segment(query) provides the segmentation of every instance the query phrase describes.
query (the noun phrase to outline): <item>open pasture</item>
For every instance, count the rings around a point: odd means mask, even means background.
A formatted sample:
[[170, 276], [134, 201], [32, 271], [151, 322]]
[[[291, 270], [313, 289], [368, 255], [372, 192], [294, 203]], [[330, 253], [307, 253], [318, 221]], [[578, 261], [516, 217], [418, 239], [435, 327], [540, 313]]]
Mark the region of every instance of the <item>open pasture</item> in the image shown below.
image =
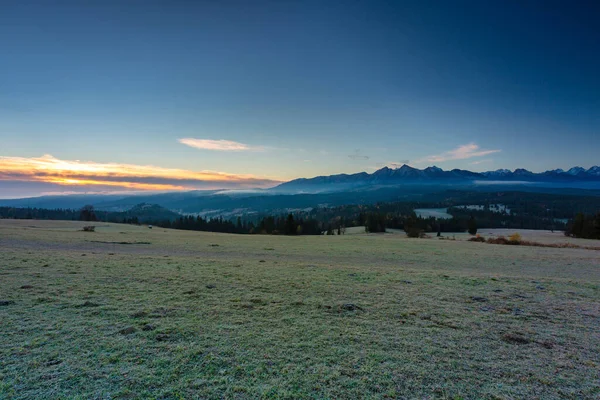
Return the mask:
[[301, 237], [214, 234], [112, 224], [96, 223], [96, 232], [82, 232], [80, 222], [0, 220], [0, 399], [117, 398], [227, 398], [236, 399], [271, 398], [356, 399], [360, 398], [479, 399], [597, 399], [600, 393], [600, 252], [594, 250], [491, 245], [460, 240], [409, 239], [401, 235], [360, 235]]

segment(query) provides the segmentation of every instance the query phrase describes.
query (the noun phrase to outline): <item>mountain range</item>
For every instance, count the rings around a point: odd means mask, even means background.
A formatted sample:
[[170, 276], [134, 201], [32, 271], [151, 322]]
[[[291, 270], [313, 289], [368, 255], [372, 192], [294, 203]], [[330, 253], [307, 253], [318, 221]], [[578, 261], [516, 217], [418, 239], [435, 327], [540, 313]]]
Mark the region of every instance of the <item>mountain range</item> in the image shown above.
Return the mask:
[[[258, 213], [275, 213], [312, 208], [318, 206], [335, 206], [353, 204], [370, 204], [378, 202], [437, 201], [447, 197], [446, 191], [460, 191], [464, 193], [510, 191], [548, 193], [567, 195], [587, 195], [600, 197], [600, 167], [596, 166], [588, 169], [574, 167], [566, 171], [558, 169], [536, 174], [524, 169], [478, 172], [456, 169], [445, 171], [435, 166], [419, 169], [404, 165], [396, 169], [385, 167], [371, 173], [344, 174], [292, 180], [270, 189], [244, 190], [199, 190], [180, 192], [134, 194], [92, 194], [44, 196], [20, 199], [0, 199], [0, 206], [50, 209], [63, 208], [77, 209], [89, 203], [99, 210], [118, 212], [126, 212], [141, 203], [158, 205], [178, 213], [228, 217]], [[142, 213], [136, 211], [136, 215], [145, 215], [147, 209]]]
[[433, 166], [422, 169], [413, 168], [405, 164], [401, 167], [394, 169], [387, 167], [382, 168], [370, 174], [364, 172], [353, 174], [343, 174], [296, 179], [279, 185], [271, 190], [278, 191], [298, 191], [313, 192], [323, 190], [328, 191], [366, 186], [396, 185], [409, 183], [413, 184], [442, 183], [452, 184], [457, 183], [476, 182], [480, 184], [506, 182], [559, 184], [579, 182], [600, 182], [600, 166], [594, 166], [586, 170], [581, 167], [574, 167], [566, 171], [561, 169], [550, 170], [542, 173], [535, 173], [522, 168], [513, 170], [503, 169], [478, 173], [466, 170], [454, 169], [446, 171], [438, 167]]

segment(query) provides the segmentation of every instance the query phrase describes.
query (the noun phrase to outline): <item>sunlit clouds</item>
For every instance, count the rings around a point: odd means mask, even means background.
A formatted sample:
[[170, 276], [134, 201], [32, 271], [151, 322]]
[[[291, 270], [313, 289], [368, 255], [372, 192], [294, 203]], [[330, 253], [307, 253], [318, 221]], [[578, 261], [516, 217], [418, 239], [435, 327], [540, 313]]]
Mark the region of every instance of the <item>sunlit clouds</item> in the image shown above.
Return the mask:
[[449, 161], [456, 160], [462, 160], [485, 156], [496, 153], [500, 152], [502, 150], [484, 150], [474, 143], [469, 143], [471, 144], [462, 145], [454, 149], [437, 155], [433, 155], [425, 157], [414, 162], [417, 163], [432, 163]]
[[128, 190], [137, 191], [160, 191], [231, 188], [260, 188], [271, 187], [280, 182], [276, 180], [256, 177], [248, 174], [235, 174], [211, 171], [194, 171], [179, 169], [126, 164], [60, 160], [50, 155], [45, 155], [38, 158], [10, 157], [0, 157], [0, 181], [9, 182], [33, 182], [56, 185], [67, 187], [112, 188], [116, 191]]
[[197, 149], [215, 151], [226, 151], [231, 152], [248, 151], [252, 151], [256, 152], [265, 151], [267, 147], [261, 146], [253, 146], [238, 142], [227, 140], [213, 140], [207, 139], [185, 138], [180, 138], [178, 142]]

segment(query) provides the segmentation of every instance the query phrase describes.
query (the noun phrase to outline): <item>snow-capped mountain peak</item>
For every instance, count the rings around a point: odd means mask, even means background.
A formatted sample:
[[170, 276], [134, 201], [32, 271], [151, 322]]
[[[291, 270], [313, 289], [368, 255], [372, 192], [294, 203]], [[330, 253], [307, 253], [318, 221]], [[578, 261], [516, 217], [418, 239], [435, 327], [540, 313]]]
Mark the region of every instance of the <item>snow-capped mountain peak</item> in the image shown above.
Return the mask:
[[566, 173], [574, 176], [577, 175], [581, 174], [579, 173], [584, 173], [586, 172], [584, 168], [577, 166], [568, 170]]

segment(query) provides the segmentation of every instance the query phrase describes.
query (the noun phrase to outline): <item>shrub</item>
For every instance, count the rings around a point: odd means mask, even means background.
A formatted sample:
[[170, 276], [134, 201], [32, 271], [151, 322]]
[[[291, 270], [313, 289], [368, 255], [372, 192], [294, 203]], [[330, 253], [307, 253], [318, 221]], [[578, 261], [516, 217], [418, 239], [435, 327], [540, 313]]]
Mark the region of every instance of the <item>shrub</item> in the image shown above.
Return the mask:
[[500, 236], [496, 238], [491, 238], [487, 239], [487, 243], [492, 244], [508, 244], [508, 240], [504, 237], [502, 236]]
[[84, 226], [83, 229], [83, 231], [88, 232], [95, 232], [95, 226]]
[[469, 239], [470, 242], [486, 242], [485, 238], [482, 237], [478, 235], [477, 236]]
[[406, 231], [407, 236], [411, 238], [419, 238], [423, 232], [423, 231], [417, 228], [411, 228]]
[[522, 240], [522, 238], [520, 234], [519, 233], [515, 233], [509, 236], [509, 240], [512, 242], [516, 242], [520, 243]]
[[[588, 246], [581, 246], [576, 244], [570, 243], [543, 243], [521, 240], [517, 240], [520, 236], [515, 238], [513, 234], [509, 239], [502, 236], [495, 238], [489, 238], [486, 242], [490, 244], [515, 245], [528, 246], [539, 247], [562, 248], [574, 248], [594, 250], [600, 250], [600, 247]], [[477, 237], [469, 239], [469, 241], [479, 241]]]
[[514, 245], [520, 245], [521, 243], [520, 239], [519, 241], [514, 240], [510, 239], [515, 235], [511, 235], [511, 238], [508, 239], [502, 236], [500, 236], [496, 238], [488, 238], [487, 243], [493, 244]]

